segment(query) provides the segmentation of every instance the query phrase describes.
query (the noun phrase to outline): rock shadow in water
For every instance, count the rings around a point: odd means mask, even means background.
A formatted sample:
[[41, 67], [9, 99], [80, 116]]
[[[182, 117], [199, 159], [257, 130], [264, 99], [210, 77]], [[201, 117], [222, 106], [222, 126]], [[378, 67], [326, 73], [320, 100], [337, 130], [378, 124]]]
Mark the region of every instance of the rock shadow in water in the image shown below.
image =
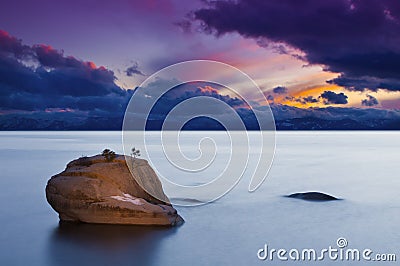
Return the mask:
[[72, 223], [61, 222], [49, 239], [48, 250], [49, 265], [58, 265], [62, 266], [79, 265], [156, 265], [160, 263], [157, 259], [157, 253], [164, 240], [177, 233], [178, 227], [149, 226], [119, 225], [111, 225]]

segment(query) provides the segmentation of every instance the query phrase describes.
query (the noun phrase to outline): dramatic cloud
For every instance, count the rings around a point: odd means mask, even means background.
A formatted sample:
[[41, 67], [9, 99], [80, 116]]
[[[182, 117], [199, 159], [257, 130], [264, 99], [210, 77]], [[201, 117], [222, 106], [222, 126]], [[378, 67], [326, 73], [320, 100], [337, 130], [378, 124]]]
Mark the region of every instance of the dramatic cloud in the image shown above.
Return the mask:
[[294, 101], [302, 104], [305, 105], [309, 103], [318, 103], [319, 101], [319, 99], [315, 98], [312, 96], [302, 97], [298, 97], [298, 98], [290, 96], [286, 96], [285, 99], [290, 101]]
[[100, 113], [104, 115], [119, 115], [123, 112], [132, 92], [123, 90], [114, 83], [115, 77], [113, 72], [103, 67], [98, 67], [92, 62], [83, 61], [70, 56], [64, 56], [63, 52], [46, 45], [37, 45], [29, 46], [22, 44], [22, 41], [10, 36], [6, 31], [0, 31], [0, 110], [38, 111], [55, 110], [82, 111], [89, 113]]
[[[238, 97], [232, 97], [228, 95], [223, 95], [214, 87], [220, 88], [224, 88], [216, 84], [208, 83], [204, 82], [199, 82], [199, 84], [192, 83], [181, 86], [181, 88], [176, 89], [180, 91], [180, 95], [174, 99], [179, 101], [198, 96], [206, 96], [215, 98], [222, 101], [226, 103], [230, 106], [235, 108], [244, 107], [249, 107], [243, 100]], [[202, 83], [208, 84], [202, 87]], [[189, 88], [192, 86], [194, 88]], [[168, 94], [165, 96], [168, 97]]]
[[125, 71], [126, 75], [130, 77], [134, 75], [146, 76], [145, 75], [145, 74], [140, 71], [139, 68], [138, 63], [136, 62], [134, 62], [132, 66], [128, 67]]
[[315, 103], [319, 102], [318, 99], [315, 98], [311, 96], [307, 96], [309, 97], [303, 97], [302, 100], [306, 103]]
[[275, 87], [273, 90], [273, 93], [278, 94], [285, 94], [289, 91], [288, 90], [286, 87], [278, 86], [279, 87]]
[[[200, 81], [186, 83], [173, 87], [172, 84], [176, 84], [173, 79], [162, 79], [160, 78], [144, 86], [137, 89], [134, 94], [134, 99], [135, 105], [128, 107], [130, 123], [133, 129], [137, 130], [136, 125], [140, 126], [142, 120], [147, 118], [146, 129], [153, 130], [160, 130], [168, 114], [168, 119], [173, 122], [176, 129], [179, 129], [181, 125], [178, 121], [190, 121], [183, 129], [223, 129], [222, 125], [217, 122], [218, 118], [221, 121], [231, 121], [230, 129], [240, 129], [243, 125], [250, 129], [258, 129], [259, 126], [253, 111], [245, 101], [233, 92], [228, 94], [229, 89], [215, 83]], [[144, 107], [154, 104], [149, 114], [140, 112], [142, 103]], [[241, 121], [236, 121], [232, 116], [234, 111], [241, 117]], [[171, 88], [159, 98], [158, 92], [166, 88]], [[191, 105], [187, 105], [188, 101], [192, 101]], [[201, 113], [203, 116], [194, 118]], [[174, 108], [174, 114], [170, 113]], [[200, 102], [195, 102], [197, 98]], [[209, 100], [206, 98], [214, 98]], [[216, 120], [209, 117], [214, 117]], [[257, 108], [261, 106], [256, 105]]]
[[[157, 101], [152, 110], [152, 115], [162, 116], [166, 115], [176, 106], [188, 99], [201, 96], [205, 96], [214, 98], [223, 102], [230, 106], [231, 108], [238, 109], [243, 108], [248, 109], [249, 107], [241, 98], [237, 97], [232, 97], [228, 95], [221, 94], [220, 89], [225, 88], [213, 83], [205, 82], [193, 82], [191, 83], [186, 83], [173, 88], [166, 93]], [[168, 81], [159, 80], [154, 84], [150, 84], [150, 86], [154, 86], [157, 88], [161, 88], [165, 86], [164, 84], [168, 84]], [[143, 88], [143, 93], [147, 93], [149, 89]], [[152, 97], [152, 95], [143, 94], [144, 97]], [[212, 106], [210, 105], [210, 112], [212, 112]]]
[[[207, 32], [219, 35], [227, 33], [236, 32], [246, 37], [253, 38], [262, 43], [281, 43], [280, 47], [289, 47], [289, 49], [278, 49], [285, 53], [293, 47], [301, 51], [296, 55], [313, 64], [321, 64], [325, 66], [326, 70], [343, 74], [340, 78], [331, 82], [356, 90], [368, 89], [372, 90], [383, 89], [400, 91], [400, 1], [384, 0], [380, 1], [370, 0], [361, 1], [357, 0], [308, 0], [300, 3], [290, 0], [271, 0], [267, 1], [251, 0], [240, 0], [236, 1], [213, 1], [208, 6], [194, 12], [194, 18], [202, 23], [203, 29]], [[365, 83], [360, 86], [355, 84], [360, 83]]]
[[[39, 129], [70, 128], [106, 129], [111, 122], [111, 129], [119, 129], [128, 103], [134, 91], [122, 89], [115, 84], [116, 79], [113, 72], [103, 67], [98, 67], [92, 62], [83, 61], [71, 56], [65, 56], [63, 52], [44, 44], [29, 46], [23, 45], [21, 41], [2, 31], [0, 35], [0, 112], [5, 115], [0, 119], [6, 129], [29, 129], [30, 125], [34, 128]], [[257, 129], [254, 113], [250, 109], [248, 105], [240, 98], [223, 93], [219, 90], [228, 89], [216, 84], [205, 82], [193, 82], [174, 87], [157, 101], [150, 114], [149, 129], [159, 129], [167, 114], [176, 106], [188, 99], [200, 96], [210, 97], [225, 103], [238, 113], [248, 128]], [[150, 85], [153, 89], [145, 88], [135, 89], [135, 97], [142, 97], [141, 102], [145, 103], [149, 98], [153, 97], [150, 92], [169, 85], [172, 81], [160, 79]], [[213, 120], [203, 117], [190, 122], [188, 129], [222, 129], [220, 124]], [[231, 113], [227, 112], [225, 107], [210, 104], [206, 110], [229, 119]], [[131, 75], [141, 73], [136, 64], [126, 70], [127, 74]], [[203, 106], [192, 106], [198, 108]]]
[[0, 53], [3, 57], [4, 56], [8, 54], [13, 54], [16, 58], [20, 59], [26, 56], [30, 56], [30, 47], [22, 44], [22, 41], [14, 37], [9, 35], [7, 31], [0, 30]]
[[345, 75], [342, 75], [336, 78], [327, 82], [331, 84], [336, 84], [342, 86], [351, 91], [363, 91], [367, 90], [376, 91], [383, 88], [388, 91], [400, 91], [400, 79], [386, 78], [385, 79], [381, 78], [371, 77], [365, 76], [354, 78], [350, 78]]
[[369, 107], [374, 106], [379, 104], [378, 100], [374, 97], [370, 95], [367, 95], [367, 99], [363, 99], [361, 102], [361, 103], [363, 106], [367, 106]]
[[328, 105], [329, 104], [347, 104], [348, 102], [347, 100], [348, 96], [347, 96], [343, 93], [337, 93], [330, 91], [324, 91], [320, 96], [323, 100], [324, 104]]

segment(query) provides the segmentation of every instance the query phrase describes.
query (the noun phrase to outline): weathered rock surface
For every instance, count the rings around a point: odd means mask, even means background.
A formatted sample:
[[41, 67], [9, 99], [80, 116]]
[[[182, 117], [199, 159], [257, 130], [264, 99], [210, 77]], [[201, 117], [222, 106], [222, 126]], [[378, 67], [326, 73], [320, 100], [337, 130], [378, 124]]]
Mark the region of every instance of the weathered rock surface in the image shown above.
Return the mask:
[[[109, 162], [101, 155], [81, 158], [69, 163], [64, 171], [52, 177], [48, 182], [46, 188], [46, 196], [47, 200], [54, 210], [58, 212], [61, 221], [69, 221], [91, 223], [114, 224], [157, 225], [176, 225], [184, 221], [172, 206], [163, 191], [161, 183], [156, 174], [146, 160], [135, 159], [134, 176], [138, 178], [138, 182], [132, 176], [125, 161], [125, 157], [118, 154], [113, 161]], [[151, 192], [157, 193], [162, 200], [156, 199], [139, 186], [137, 182], [146, 184], [146, 188], [150, 188]]]
[[324, 201], [341, 200], [337, 198], [330, 195], [319, 192], [305, 192], [303, 193], [296, 193], [286, 196], [287, 197], [305, 200], [310, 201]]

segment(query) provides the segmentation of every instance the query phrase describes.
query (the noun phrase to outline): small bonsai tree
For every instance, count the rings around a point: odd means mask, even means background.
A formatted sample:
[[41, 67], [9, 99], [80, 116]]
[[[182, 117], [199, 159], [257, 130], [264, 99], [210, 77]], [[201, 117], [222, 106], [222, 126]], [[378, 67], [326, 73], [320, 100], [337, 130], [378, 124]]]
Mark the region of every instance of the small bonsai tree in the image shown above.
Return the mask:
[[137, 150], [134, 146], [131, 150], [131, 156], [135, 159], [137, 158], [135, 157], [139, 157], [141, 156], [140, 151], [141, 150]]
[[134, 147], [131, 150], [131, 155], [133, 159], [132, 160], [132, 167], [134, 167], [135, 160], [136, 158], [141, 156], [140, 151], [141, 150], [139, 150]]
[[104, 149], [102, 153], [102, 156], [104, 156], [106, 160], [106, 161], [110, 162], [114, 160], [116, 157], [116, 156], [115, 152], [109, 149]]

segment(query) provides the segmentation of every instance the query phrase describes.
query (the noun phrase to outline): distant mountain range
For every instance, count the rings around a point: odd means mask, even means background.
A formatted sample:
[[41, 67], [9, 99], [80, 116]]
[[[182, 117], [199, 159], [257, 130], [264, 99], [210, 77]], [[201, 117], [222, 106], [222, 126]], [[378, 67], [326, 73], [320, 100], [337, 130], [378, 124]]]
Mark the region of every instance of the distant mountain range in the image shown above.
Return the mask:
[[303, 109], [284, 105], [272, 105], [271, 108], [275, 117], [276, 127], [279, 130], [400, 130], [400, 110], [392, 110], [368, 108], [343, 108], [335, 107]]
[[[285, 105], [276, 105], [272, 104], [271, 108], [275, 118], [275, 122], [277, 130], [400, 130], [400, 110], [388, 110], [368, 108], [369, 109], [328, 107], [329, 108], [315, 108], [303, 109]], [[57, 113], [36, 112], [34, 113], [4, 114], [0, 116], [0, 130], [104, 130], [121, 130], [122, 126], [123, 114], [111, 117], [107, 116], [93, 116], [82, 113], [69, 112]], [[201, 123], [193, 123], [185, 127], [186, 130], [219, 130], [221, 127], [212, 123], [203, 122]], [[152, 121], [148, 129], [153, 130], [158, 129], [162, 121]], [[251, 121], [247, 121], [248, 128], [253, 129]]]

